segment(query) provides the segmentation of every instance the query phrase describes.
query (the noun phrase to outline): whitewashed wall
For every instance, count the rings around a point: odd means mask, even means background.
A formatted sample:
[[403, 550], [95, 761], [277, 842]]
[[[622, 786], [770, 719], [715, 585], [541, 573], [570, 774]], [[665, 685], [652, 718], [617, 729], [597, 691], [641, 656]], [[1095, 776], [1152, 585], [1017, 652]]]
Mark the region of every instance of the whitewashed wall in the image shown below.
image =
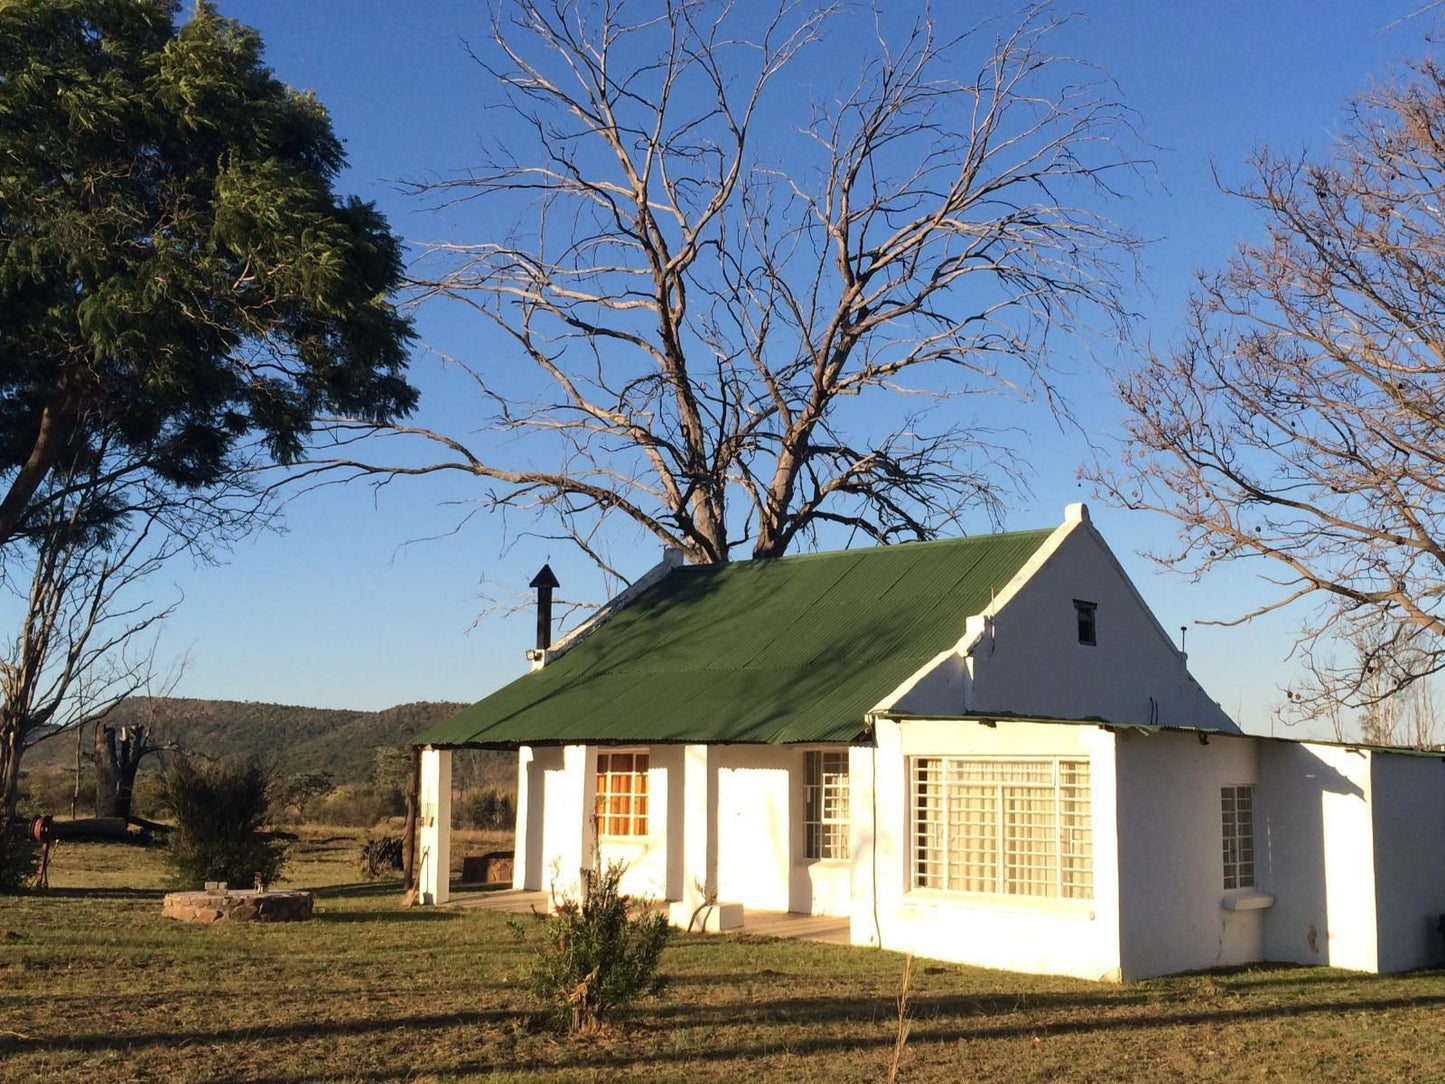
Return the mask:
[[[966, 659], [954, 653], [938, 658], [934, 671], [889, 706], [895, 710], [920, 714], [988, 713], [1075, 719], [1098, 718], [1114, 722], [1202, 727], [1237, 733], [1239, 729], [1193, 679], [1171, 635], [1162, 628], [1087, 518], [1066, 522], [998, 596], [995, 612], [971, 623], [984, 634], [969, 645]], [[1096, 603], [1097, 645], [1079, 644], [1075, 599]], [[959, 636], [963, 636], [966, 615], [959, 614]]]
[[1130, 980], [1187, 970], [1244, 964], [1262, 959], [1264, 911], [1229, 908], [1226, 899], [1238, 906], [1261, 901], [1262, 890], [1224, 890], [1221, 796], [1223, 786], [1258, 784], [1257, 742], [1250, 738], [1212, 735], [1204, 745], [1195, 734], [1122, 732], [1117, 743], [1120, 904], [1122, 978]]
[[[635, 748], [649, 754], [648, 789], [648, 834], [643, 837], [603, 837], [599, 842], [599, 853], [604, 867], [613, 862], [621, 862], [626, 866], [620, 886], [625, 894], [656, 900], [679, 899], [682, 884], [681, 847], [683, 749], [680, 745]], [[596, 755], [607, 750], [595, 746], [591, 750], [595, 774]], [[669, 830], [674, 823], [679, 830]]]
[[534, 817], [540, 817], [541, 831], [535, 834], [535, 843], [529, 838], [527, 869], [522, 878], [525, 887], [535, 890], [553, 890], [568, 896], [579, 892], [581, 871], [592, 867], [593, 851], [591, 815], [595, 799], [595, 750], [582, 744], [559, 747], [535, 747], [527, 774], [528, 792], [525, 799], [530, 829]]
[[745, 909], [787, 911], [791, 901], [792, 866], [796, 853], [792, 820], [793, 790], [801, 788], [801, 755], [791, 748], [775, 746], [724, 746], [715, 748], [717, 820], [717, 897], [720, 901], [744, 904]]
[[[1117, 980], [1120, 958], [1113, 735], [1097, 727], [999, 722], [994, 729], [970, 722], [878, 722], [877, 749], [855, 748], [850, 757], [853, 803], [851, 940], [938, 959], [1029, 972]], [[1088, 756], [1090, 761], [1095, 894], [1093, 900], [1043, 900], [913, 889], [907, 757], [931, 755], [1011, 755]]]
[[1445, 907], [1445, 763], [1438, 759], [1373, 752], [1371, 756], [1379, 971], [1399, 971], [1445, 963], [1445, 944], [1437, 927]]
[[1370, 753], [1331, 746], [1279, 741], [1259, 742], [1259, 783], [1256, 834], [1261, 888], [1275, 897], [1264, 919], [1263, 955], [1268, 960], [1323, 964], [1369, 971], [1378, 969]]

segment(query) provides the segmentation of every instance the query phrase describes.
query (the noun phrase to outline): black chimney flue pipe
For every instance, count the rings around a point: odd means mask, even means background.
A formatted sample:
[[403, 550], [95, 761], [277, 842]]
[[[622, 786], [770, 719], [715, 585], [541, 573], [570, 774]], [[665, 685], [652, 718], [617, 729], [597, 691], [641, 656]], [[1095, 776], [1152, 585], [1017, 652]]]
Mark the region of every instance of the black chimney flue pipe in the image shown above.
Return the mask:
[[538, 652], [544, 652], [551, 646], [551, 623], [552, 591], [560, 585], [549, 564], [544, 564], [542, 568], [528, 585], [537, 590], [537, 627], [536, 648]]

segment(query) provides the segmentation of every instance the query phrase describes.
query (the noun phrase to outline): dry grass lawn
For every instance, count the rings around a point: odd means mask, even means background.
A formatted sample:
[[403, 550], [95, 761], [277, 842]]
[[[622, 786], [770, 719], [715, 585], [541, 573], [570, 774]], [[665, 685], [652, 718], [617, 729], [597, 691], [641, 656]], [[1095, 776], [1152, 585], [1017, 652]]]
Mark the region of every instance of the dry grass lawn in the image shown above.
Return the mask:
[[[355, 833], [317, 829], [298, 848], [291, 879], [320, 890], [315, 920], [297, 925], [185, 927], [159, 917], [164, 873], [154, 851], [69, 844], [56, 853], [50, 893], [0, 899], [0, 1078], [7, 1080], [246, 1080], [250, 1081], [611, 1080], [878, 1081], [891, 1054], [900, 957], [890, 953], [801, 942], [678, 936], [664, 956], [669, 993], [605, 1036], [574, 1043], [539, 1026], [521, 986], [524, 957], [501, 917], [491, 913], [396, 909], [396, 886], [354, 884]], [[1116, 987], [917, 962], [912, 993], [913, 1030], [901, 1065], [904, 1080], [1370, 1080], [1445, 1081], [1445, 972], [1378, 978], [1325, 969], [1269, 968], [1181, 977]]]

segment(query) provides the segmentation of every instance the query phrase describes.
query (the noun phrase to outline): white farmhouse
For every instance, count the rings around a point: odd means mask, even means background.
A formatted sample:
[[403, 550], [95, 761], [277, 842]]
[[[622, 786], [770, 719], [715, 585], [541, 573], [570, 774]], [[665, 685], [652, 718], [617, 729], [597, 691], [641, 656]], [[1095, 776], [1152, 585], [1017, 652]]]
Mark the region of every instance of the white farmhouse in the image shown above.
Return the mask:
[[596, 858], [626, 861], [625, 891], [673, 902], [673, 919], [685, 925], [707, 899], [713, 924], [729, 927], [750, 909], [848, 917], [851, 941], [969, 964], [1116, 981], [1269, 959], [1393, 972], [1445, 960], [1445, 756], [1245, 735], [1204, 692], [1080, 506], [1056, 529], [687, 568], [672, 556], [580, 630], [533, 655], [535, 670], [423, 735], [421, 893], [431, 903], [448, 899], [450, 748], [475, 746], [518, 749], [515, 888], [569, 887]]

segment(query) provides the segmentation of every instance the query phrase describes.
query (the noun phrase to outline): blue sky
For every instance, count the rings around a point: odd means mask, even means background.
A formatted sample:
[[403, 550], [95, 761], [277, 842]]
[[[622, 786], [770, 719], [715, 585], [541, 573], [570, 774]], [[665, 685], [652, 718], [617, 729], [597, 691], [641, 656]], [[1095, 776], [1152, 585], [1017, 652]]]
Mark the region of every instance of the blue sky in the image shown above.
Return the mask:
[[[220, 567], [172, 568], [156, 593], [182, 592], [186, 599], [165, 633], [161, 651], [190, 657], [177, 694], [366, 709], [419, 699], [474, 700], [522, 671], [533, 624], [530, 615], [479, 617], [481, 577], [522, 587], [545, 558], [565, 585], [592, 585], [591, 572], [576, 553], [525, 540], [508, 548], [498, 521], [479, 516], [451, 534], [472, 491], [462, 479], [434, 479], [372, 491], [359, 487], [316, 492], [290, 506], [286, 532], [247, 541]], [[1259, 225], [1214, 187], [1212, 166], [1227, 180], [1245, 180], [1244, 157], [1260, 140], [1284, 150], [1327, 149], [1348, 95], [1423, 51], [1426, 26], [1417, 20], [1390, 25], [1419, 2], [1160, 3], [1155, 0], [1100, 0], [1053, 39], [1054, 48], [1097, 64], [1117, 81], [1153, 151], [1157, 172], [1149, 187], [1112, 213], [1149, 244], [1142, 283], [1129, 299], [1156, 345], [1175, 339], [1194, 271], [1216, 266]], [[488, 75], [462, 50], [461, 41], [485, 39], [485, 6], [444, 0], [413, 4], [367, 0], [220, 0], [221, 12], [260, 29], [271, 65], [286, 82], [314, 90], [329, 109], [351, 157], [343, 187], [378, 203], [408, 240], [477, 240], [492, 226], [480, 213], [430, 213], [400, 191], [396, 179], [452, 172], [478, 160], [482, 137], [502, 132]], [[1187, 624], [1191, 666], [1207, 690], [1251, 730], [1269, 732], [1272, 707], [1290, 678], [1290, 618], [1277, 618], [1236, 629], [1194, 625], [1196, 621], [1231, 617], [1251, 607], [1263, 588], [1241, 572], [1197, 584], [1156, 570], [1139, 552], [1169, 545], [1170, 523], [1108, 509], [1075, 481], [1086, 448], [1077, 436], [1040, 423], [1023, 451], [1034, 467], [1033, 494], [1009, 512], [1009, 528], [1057, 524], [1068, 501], [1088, 499], [1096, 522], [1168, 629]], [[423, 309], [418, 322], [425, 341], [479, 361], [502, 347], [460, 313]], [[420, 356], [413, 377], [424, 392], [418, 421], [467, 429], [473, 404]], [[1081, 364], [1070, 381], [1076, 412], [1090, 431], [1107, 438], [1119, 424], [1105, 373]], [[652, 565], [657, 549], [649, 543], [624, 557], [633, 573]], [[980, 15], [1011, 10], [1009, 5], [973, 3]]]

